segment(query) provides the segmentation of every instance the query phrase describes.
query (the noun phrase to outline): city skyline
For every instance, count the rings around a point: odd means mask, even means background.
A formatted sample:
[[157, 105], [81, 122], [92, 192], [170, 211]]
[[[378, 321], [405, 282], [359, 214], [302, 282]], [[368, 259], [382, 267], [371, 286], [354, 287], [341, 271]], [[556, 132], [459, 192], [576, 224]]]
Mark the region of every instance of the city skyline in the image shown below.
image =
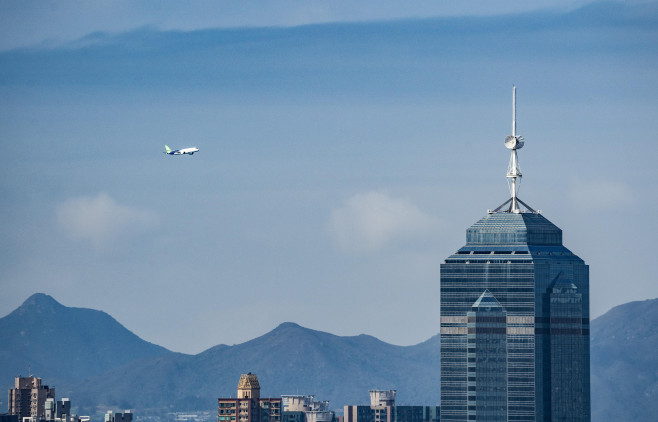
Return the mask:
[[[5, 46], [0, 49], [0, 141], [6, 154], [1, 187], [3, 193], [0, 314], [7, 315], [33, 293], [44, 292], [66, 305], [104, 310], [144, 339], [177, 351], [193, 354], [220, 343], [237, 344], [268, 332], [285, 320], [340, 335], [370, 334], [392, 344], [413, 345], [439, 333], [439, 264], [464, 241], [463, 230], [506, 197], [504, 137], [510, 133], [509, 92], [514, 83], [518, 88], [518, 126], [526, 141], [520, 197], [565, 231], [565, 243], [592, 267], [592, 319], [618, 304], [658, 296], [650, 271], [648, 245], [657, 223], [648, 215], [656, 201], [656, 90], [656, 2], [603, 4], [564, 1], [558, 9], [514, 9], [511, 1], [498, 14], [486, 10], [456, 13], [426, 9], [409, 14], [389, 11], [341, 13], [284, 24], [280, 21], [264, 22], [244, 8], [244, 25], [269, 27], [227, 28], [209, 18], [199, 26], [160, 17], [151, 23], [143, 12], [117, 26], [90, 10], [87, 23], [73, 12], [69, 28], [37, 24], [63, 11], [33, 13], [6, 6]], [[196, 145], [201, 151], [191, 157], [168, 157], [161, 153], [166, 143], [174, 148]], [[393, 295], [398, 302], [393, 312], [380, 311]], [[36, 24], [42, 39], [32, 39], [24, 33]], [[239, 314], [248, 304], [252, 312], [249, 321]], [[622, 278], [626, 289], [614, 288]]]

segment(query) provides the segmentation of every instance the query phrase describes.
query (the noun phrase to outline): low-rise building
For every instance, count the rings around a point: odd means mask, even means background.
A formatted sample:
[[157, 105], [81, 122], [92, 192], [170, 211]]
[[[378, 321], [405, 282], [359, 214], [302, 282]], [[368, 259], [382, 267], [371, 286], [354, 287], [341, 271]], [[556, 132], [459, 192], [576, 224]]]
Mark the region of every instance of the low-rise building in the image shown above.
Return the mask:
[[440, 406], [395, 406], [396, 390], [370, 390], [370, 396], [371, 402], [369, 406], [363, 405], [349, 405], [344, 407], [344, 422], [439, 422], [440, 418]]
[[[85, 417], [81, 417], [71, 414], [71, 401], [67, 397], [56, 401], [55, 394], [55, 389], [42, 384], [41, 378], [32, 376], [28, 377], [16, 377], [14, 388], [9, 390], [9, 412], [7, 416], [11, 416], [11, 418], [1, 418], [0, 422], [83, 422]], [[118, 422], [131, 422], [123, 420]]]
[[282, 422], [336, 422], [334, 412], [329, 411], [329, 401], [315, 401], [313, 395], [282, 395], [283, 405], [283, 409]]
[[41, 378], [30, 376], [28, 377], [15, 377], [15, 383], [14, 388], [9, 389], [8, 414], [13, 415], [17, 415], [19, 422], [22, 422], [24, 418], [45, 419], [45, 403], [48, 398], [55, 398], [55, 389], [42, 384]]
[[104, 422], [131, 422], [133, 415], [131, 410], [125, 410], [123, 413], [119, 412], [113, 412], [112, 410], [108, 410], [105, 415]]
[[239, 381], [237, 391], [237, 398], [218, 398], [218, 422], [281, 422], [281, 418], [282, 398], [260, 398], [260, 386], [256, 374], [249, 373], [247, 374], [242, 374]]
[[71, 403], [69, 398], [64, 398], [60, 400], [56, 400], [55, 398], [47, 398], [45, 404], [45, 414], [44, 419], [47, 421], [57, 421], [66, 420], [70, 418], [71, 414]]

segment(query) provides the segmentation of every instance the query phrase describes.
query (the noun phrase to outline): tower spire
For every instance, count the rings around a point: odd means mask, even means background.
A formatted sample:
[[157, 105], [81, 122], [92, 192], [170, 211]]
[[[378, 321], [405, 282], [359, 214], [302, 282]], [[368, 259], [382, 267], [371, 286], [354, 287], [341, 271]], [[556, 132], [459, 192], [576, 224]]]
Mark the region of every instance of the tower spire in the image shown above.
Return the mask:
[[517, 150], [522, 148], [524, 144], [524, 140], [522, 136], [516, 134], [516, 88], [513, 84], [513, 98], [512, 134], [505, 137], [505, 147], [511, 150], [511, 155], [506, 176], [509, 184], [511, 198], [494, 210], [489, 212], [499, 212], [501, 208], [509, 203], [509, 207], [505, 212], [519, 213], [523, 212], [519, 206], [520, 204], [526, 207], [529, 212], [536, 212], [517, 197], [522, 175], [518, 160]]
[[514, 84], [513, 87], [513, 112], [512, 131], [512, 136], [516, 137], [516, 88]]
[[505, 139], [505, 146], [511, 150], [511, 155], [506, 176], [510, 184], [511, 202], [510, 212], [519, 213], [520, 211], [517, 194], [520, 183], [520, 179], [522, 176], [518, 161], [517, 150], [523, 147], [524, 144], [523, 137], [516, 134], [516, 87], [513, 85], [513, 110], [512, 131], [512, 135], [508, 135]]

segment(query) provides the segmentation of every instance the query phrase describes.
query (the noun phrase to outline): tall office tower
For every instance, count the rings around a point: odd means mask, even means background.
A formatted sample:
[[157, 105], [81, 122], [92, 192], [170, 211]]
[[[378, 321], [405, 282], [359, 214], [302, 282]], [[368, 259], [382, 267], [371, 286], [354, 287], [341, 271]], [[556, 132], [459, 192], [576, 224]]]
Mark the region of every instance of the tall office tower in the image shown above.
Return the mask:
[[237, 391], [237, 398], [218, 398], [218, 421], [253, 422], [281, 422], [281, 410], [282, 398], [261, 398], [259, 381], [255, 374], [247, 373], [249, 374], [242, 374], [239, 381]]
[[530, 422], [561, 421], [577, 422], [590, 421], [589, 344], [589, 269], [585, 262], [562, 245], [562, 231], [517, 197], [521, 175], [516, 151], [524, 145], [523, 137], [516, 135], [516, 93], [514, 87], [512, 134], [505, 139], [505, 146], [512, 151], [507, 176], [510, 186], [511, 198], [466, 230], [466, 244], [441, 264], [441, 421], [526, 421]]
[[55, 398], [55, 389], [42, 384], [41, 378], [31, 376], [29, 377], [15, 377], [15, 384], [14, 388], [9, 390], [8, 410], [9, 414], [18, 415], [19, 422], [25, 417], [31, 417], [42, 420], [45, 416], [45, 403], [48, 398]]

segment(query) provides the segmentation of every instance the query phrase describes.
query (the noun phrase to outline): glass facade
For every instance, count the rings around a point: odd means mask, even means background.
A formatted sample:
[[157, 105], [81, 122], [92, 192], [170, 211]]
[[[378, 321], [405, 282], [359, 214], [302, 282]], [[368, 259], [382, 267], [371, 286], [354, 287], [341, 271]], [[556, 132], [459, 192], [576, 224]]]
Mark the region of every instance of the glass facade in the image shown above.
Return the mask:
[[507, 327], [506, 312], [489, 291], [486, 289], [467, 314], [467, 363], [468, 421], [484, 420], [492, 422], [507, 422]]
[[580, 421], [574, 415], [582, 414], [584, 406], [583, 398], [584, 394], [582, 382], [580, 382], [584, 375], [584, 361], [582, 351], [583, 346], [582, 319], [582, 296], [575, 285], [568, 280], [558, 276], [557, 280], [549, 290], [550, 334], [549, 338], [551, 362], [551, 419], [558, 421]]
[[[539, 213], [489, 213], [467, 230], [466, 244], [441, 264], [441, 421], [495, 420], [524, 421], [590, 421], [589, 370], [589, 271], [584, 262], [562, 245], [562, 231]], [[479, 319], [480, 313], [474, 306], [486, 291], [501, 307], [484, 319]], [[506, 415], [503, 415], [501, 398], [504, 390], [506, 395]], [[503, 349], [506, 362], [506, 370], [503, 376]]]

